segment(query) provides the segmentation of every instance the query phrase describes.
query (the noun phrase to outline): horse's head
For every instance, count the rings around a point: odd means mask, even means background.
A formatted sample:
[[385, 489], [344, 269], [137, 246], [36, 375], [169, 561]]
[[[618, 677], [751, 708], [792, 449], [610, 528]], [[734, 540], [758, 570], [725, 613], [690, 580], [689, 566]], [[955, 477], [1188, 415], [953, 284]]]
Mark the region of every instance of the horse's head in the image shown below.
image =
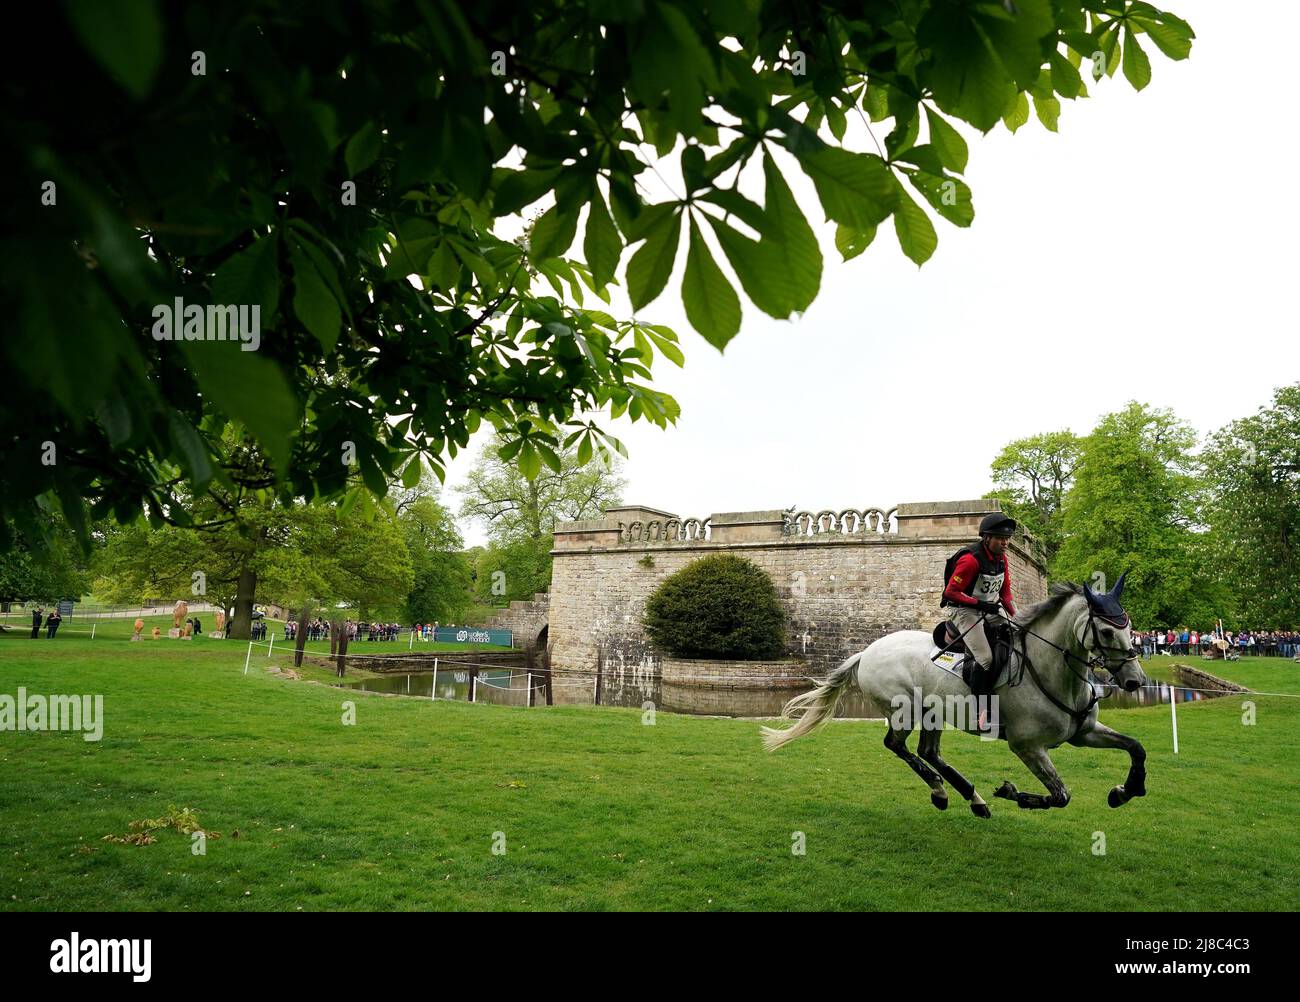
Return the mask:
[[1098, 594], [1083, 584], [1083, 594], [1086, 600], [1087, 616], [1080, 618], [1076, 628], [1076, 635], [1082, 645], [1093, 657], [1101, 660], [1105, 669], [1119, 685], [1127, 691], [1135, 691], [1147, 682], [1132, 641], [1131, 622], [1120, 601], [1126, 576], [1125, 572], [1110, 591]]

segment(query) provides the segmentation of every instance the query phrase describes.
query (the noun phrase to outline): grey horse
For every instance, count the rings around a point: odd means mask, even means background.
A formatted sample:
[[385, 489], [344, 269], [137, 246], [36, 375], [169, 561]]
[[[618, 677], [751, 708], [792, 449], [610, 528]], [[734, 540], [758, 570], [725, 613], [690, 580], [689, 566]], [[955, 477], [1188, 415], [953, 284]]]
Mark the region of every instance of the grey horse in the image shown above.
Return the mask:
[[[1008, 780], [994, 793], [1027, 809], [1066, 807], [1071, 797], [1047, 753], [1065, 742], [1081, 747], [1125, 749], [1131, 760], [1126, 781], [1109, 792], [1111, 808], [1145, 795], [1145, 751], [1139, 742], [1098, 722], [1098, 690], [1089, 676], [1089, 667], [1102, 667], [1126, 691], [1135, 691], [1147, 681], [1132, 645], [1130, 622], [1119, 601], [1124, 585], [1123, 575], [1112, 590], [1101, 594], [1076, 584], [1054, 584], [1046, 600], [1024, 609], [1012, 621], [1012, 650], [989, 701], [994, 712], [984, 724], [970, 711], [973, 695], [961, 676], [934, 663], [938, 651], [929, 632], [912, 630], [891, 633], [844, 661], [820, 686], [787, 702], [782, 716], [799, 718], [789, 729], [763, 728], [763, 742], [770, 752], [832, 720], [840, 698], [852, 681], [880, 709], [892, 708], [884, 745], [909, 765], [930, 788], [932, 804], [942, 810], [949, 806], [945, 780], [968, 802], [976, 816], [989, 818], [989, 807], [971, 783], [939, 755], [944, 724], [992, 739], [1003, 739], [1049, 792], [1045, 795], [1018, 791]], [[910, 731], [921, 728], [917, 755], [906, 747]], [[919, 720], [909, 709], [922, 705], [928, 708]]]

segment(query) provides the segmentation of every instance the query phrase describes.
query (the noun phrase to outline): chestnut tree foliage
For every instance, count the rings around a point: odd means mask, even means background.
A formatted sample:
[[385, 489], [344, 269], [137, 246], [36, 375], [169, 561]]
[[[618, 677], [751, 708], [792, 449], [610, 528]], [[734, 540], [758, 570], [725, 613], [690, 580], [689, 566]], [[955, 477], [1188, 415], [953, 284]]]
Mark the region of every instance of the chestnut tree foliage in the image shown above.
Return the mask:
[[[1194, 34], [1177, 16], [1131, 0], [794, 0], [538, 0], [528, 3], [440, 0], [66, 0], [43, 9], [9, 60], [0, 138], [17, 177], [5, 202], [0, 271], [9, 328], [0, 342], [8, 398], [0, 412], [0, 548], [39, 534], [46, 513], [60, 508], [77, 532], [101, 516], [185, 525], [194, 516], [184, 501], [210, 489], [263, 491], [285, 503], [384, 496], [395, 479], [414, 485], [426, 464], [438, 473], [485, 421], [504, 436], [500, 454], [531, 479], [573, 447], [582, 462], [621, 446], [594, 416], [673, 424], [679, 405], [652, 385], [655, 362], [684, 363], [677, 333], [662, 325], [607, 313], [610, 283], [622, 282], [636, 311], [650, 307], [677, 273], [689, 323], [720, 350], [738, 333], [745, 304], [778, 319], [806, 310], [818, 292], [823, 264], [813, 226], [829, 222], [845, 259], [861, 255], [882, 225], [892, 224], [905, 254], [920, 265], [936, 250], [935, 216], [962, 227], [974, 220], [961, 122], [982, 132], [1036, 117], [1055, 130], [1061, 104], [1120, 74], [1139, 90], [1151, 79], [1150, 51], [1185, 59]], [[155, 339], [158, 306], [257, 305], [261, 340], [255, 352], [228, 341]], [[667, 201], [647, 200], [643, 174], [671, 157], [685, 186]], [[796, 170], [810, 178], [818, 204], [799, 204], [787, 179]]]

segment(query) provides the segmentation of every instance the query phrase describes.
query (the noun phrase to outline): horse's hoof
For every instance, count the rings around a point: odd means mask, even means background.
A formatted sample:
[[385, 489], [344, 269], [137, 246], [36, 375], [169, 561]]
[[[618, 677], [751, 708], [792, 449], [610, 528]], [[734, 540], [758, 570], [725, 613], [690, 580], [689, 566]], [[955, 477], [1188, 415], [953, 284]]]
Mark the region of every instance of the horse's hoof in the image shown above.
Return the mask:
[[1109, 791], [1108, 798], [1108, 803], [1111, 808], [1118, 808], [1128, 802], [1129, 798], [1125, 792], [1123, 786], [1116, 786]]
[[987, 819], [991, 818], [991, 812], [989, 806], [985, 803], [971, 803], [971, 809], [975, 816], [983, 819]]
[[947, 795], [942, 795], [936, 792], [931, 792], [931, 798], [932, 804], [938, 809], [942, 811], [947, 809], [949, 805], [949, 801]]
[[1010, 781], [1004, 781], [1002, 785], [996, 789], [993, 796], [1012, 800], [1016, 799], [1017, 789]]

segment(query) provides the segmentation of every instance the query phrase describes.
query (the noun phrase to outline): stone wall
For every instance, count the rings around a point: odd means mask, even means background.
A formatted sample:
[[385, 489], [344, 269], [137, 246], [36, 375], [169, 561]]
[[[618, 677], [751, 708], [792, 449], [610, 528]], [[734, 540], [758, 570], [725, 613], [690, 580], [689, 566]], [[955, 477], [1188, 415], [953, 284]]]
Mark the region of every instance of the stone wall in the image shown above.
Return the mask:
[[535, 593], [532, 600], [520, 600], [512, 601], [509, 607], [496, 613], [484, 624], [484, 628], [509, 629], [513, 631], [514, 647], [523, 649], [536, 643], [543, 629], [547, 627], [549, 619], [549, 595], [545, 593]]
[[[1000, 508], [996, 500], [906, 504], [894, 508], [813, 512], [780, 511], [716, 513], [705, 519], [689, 519], [645, 506], [614, 507], [603, 519], [560, 523], [555, 528], [549, 610], [550, 662], [555, 669], [594, 671], [600, 662], [607, 672], [617, 663], [624, 672], [641, 665], [640, 674], [660, 659], [643, 633], [641, 621], [646, 599], [665, 578], [708, 553], [728, 552], [750, 560], [770, 574], [786, 614], [788, 656], [805, 662], [808, 674], [821, 675], [884, 634], [900, 629], [931, 628], [943, 616], [938, 606], [945, 560], [964, 542], [974, 539], [980, 518]], [[1019, 606], [1045, 598], [1045, 571], [1033, 539], [1021, 533], [1010, 548], [1013, 590]]]

